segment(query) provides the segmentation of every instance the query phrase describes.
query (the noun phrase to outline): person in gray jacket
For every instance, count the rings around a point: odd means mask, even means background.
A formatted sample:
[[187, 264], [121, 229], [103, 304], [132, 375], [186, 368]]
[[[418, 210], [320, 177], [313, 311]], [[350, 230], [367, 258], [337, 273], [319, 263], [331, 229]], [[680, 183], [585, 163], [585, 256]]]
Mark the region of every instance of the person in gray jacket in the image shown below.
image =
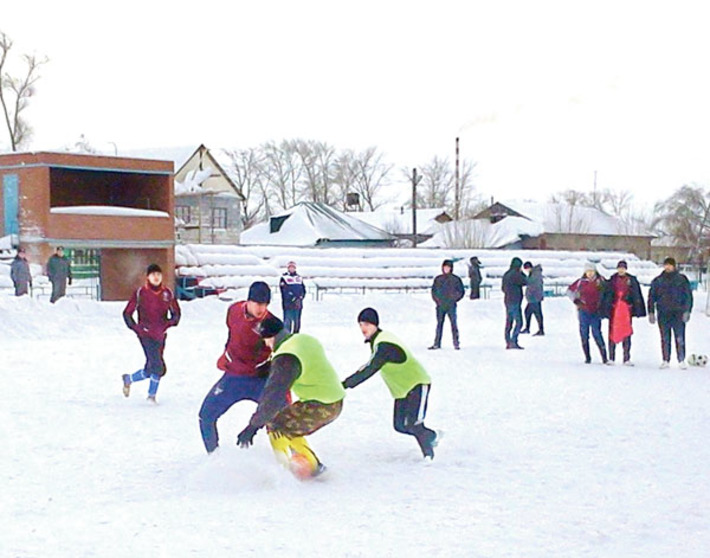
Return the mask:
[[524, 310], [525, 328], [519, 333], [526, 334], [530, 333], [530, 329], [532, 317], [535, 316], [538, 326], [538, 331], [533, 335], [538, 336], [544, 336], [543, 316], [541, 303], [544, 298], [544, 283], [543, 279], [542, 268], [540, 264], [534, 265], [528, 261], [523, 266], [523, 270], [528, 274], [527, 285], [525, 294], [526, 302], [526, 306]]
[[66, 294], [67, 281], [70, 286], [72, 282], [71, 264], [69, 259], [64, 254], [63, 246], [58, 246], [54, 255], [50, 257], [47, 263], [47, 275], [52, 285], [52, 292], [50, 302], [53, 303]]
[[15, 290], [15, 296], [22, 296], [29, 293], [29, 289], [32, 285], [32, 278], [30, 268], [27, 259], [25, 249], [20, 247], [11, 265], [11, 278], [13, 282]]

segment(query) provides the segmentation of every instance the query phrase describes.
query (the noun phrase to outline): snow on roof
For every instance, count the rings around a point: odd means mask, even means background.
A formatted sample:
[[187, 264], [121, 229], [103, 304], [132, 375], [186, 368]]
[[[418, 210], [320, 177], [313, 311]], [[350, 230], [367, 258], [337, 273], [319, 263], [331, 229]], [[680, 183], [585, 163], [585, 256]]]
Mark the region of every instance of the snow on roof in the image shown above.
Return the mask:
[[55, 214], [72, 214], [91, 215], [110, 216], [133, 217], [169, 217], [169, 213], [162, 211], [114, 206], [68, 206], [66, 207], [54, 207], [50, 209], [50, 213]]
[[[362, 221], [371, 225], [395, 234], [413, 234], [412, 209], [400, 209], [379, 209], [375, 211], [367, 212], [347, 212], [351, 215]], [[446, 212], [444, 208], [429, 208], [425, 209], [417, 209], [416, 213], [417, 219], [417, 234], [434, 235], [442, 226], [435, 219]]]
[[386, 242], [394, 238], [387, 232], [363, 222], [351, 216], [320, 203], [302, 202], [279, 214], [272, 216], [268, 222], [261, 223], [242, 232], [240, 236], [240, 243], [246, 245], [256, 245], [260, 244], [292, 246], [313, 246], [323, 241], [363, 241]]
[[493, 249], [506, 247], [518, 242], [524, 237], [536, 237], [543, 233], [543, 228], [541, 224], [521, 217], [510, 216], [492, 224], [488, 219], [471, 219], [458, 222], [454, 221], [440, 225], [440, 230], [432, 238], [421, 244], [422, 247], [444, 247], [454, 244], [462, 245], [473, 242], [480, 247]]
[[619, 219], [594, 208], [580, 206], [561, 203], [508, 200], [500, 203], [533, 221], [542, 224], [544, 233], [567, 233], [608, 235], [646, 236], [631, 233], [626, 225]]
[[148, 148], [142, 148], [123, 150], [118, 151], [119, 156], [125, 156], [145, 159], [171, 161], [174, 163], [174, 172], [178, 171], [197, 149], [197, 146], [191, 146], [160, 147]]

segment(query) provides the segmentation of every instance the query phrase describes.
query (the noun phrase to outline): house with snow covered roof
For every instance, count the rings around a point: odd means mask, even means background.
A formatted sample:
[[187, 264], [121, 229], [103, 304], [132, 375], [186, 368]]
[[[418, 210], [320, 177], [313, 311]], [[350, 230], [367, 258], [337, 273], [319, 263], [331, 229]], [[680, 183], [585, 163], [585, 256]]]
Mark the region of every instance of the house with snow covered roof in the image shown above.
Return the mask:
[[19, 244], [25, 248], [31, 263], [43, 265], [59, 245], [92, 261], [100, 278], [100, 295], [103, 300], [126, 300], [144, 280], [146, 265], [157, 262], [163, 268], [166, 284], [172, 284], [174, 266], [173, 163], [169, 161], [138, 159], [58, 152], [38, 152], [34, 153], [12, 153], [0, 155], [0, 236], [11, 236], [14, 245]]
[[[401, 240], [413, 241], [413, 232], [414, 222], [412, 209], [402, 207], [395, 209], [380, 209], [368, 212], [348, 212], [348, 214], [368, 224], [388, 232]], [[444, 208], [416, 209], [417, 244], [427, 241], [439, 231], [444, 223], [453, 221]]]
[[[506, 201], [505, 203], [496, 202], [475, 216], [474, 220], [487, 220], [492, 226], [513, 218], [506, 230], [509, 236], [520, 228], [517, 240], [512, 245], [525, 249], [560, 250], [597, 250], [630, 252], [648, 260], [651, 256], [651, 245], [654, 235], [646, 231], [639, 231], [617, 218], [597, 209], [562, 203], [522, 201]], [[528, 222], [538, 225], [538, 233], [531, 231]]]
[[242, 228], [242, 204], [245, 200], [239, 189], [234, 174], [232, 160], [228, 151], [220, 148], [210, 149], [201, 144], [183, 163], [175, 173], [175, 208], [178, 239], [183, 242], [193, 243], [226, 244], [238, 243]]
[[271, 217], [267, 221], [256, 225], [242, 232], [240, 239], [241, 245], [269, 245], [306, 247], [311, 246], [344, 246], [353, 247], [392, 246], [396, 240], [395, 236], [383, 230], [359, 220], [348, 213], [343, 213], [321, 203], [309, 202], [301, 202], [287, 210]]

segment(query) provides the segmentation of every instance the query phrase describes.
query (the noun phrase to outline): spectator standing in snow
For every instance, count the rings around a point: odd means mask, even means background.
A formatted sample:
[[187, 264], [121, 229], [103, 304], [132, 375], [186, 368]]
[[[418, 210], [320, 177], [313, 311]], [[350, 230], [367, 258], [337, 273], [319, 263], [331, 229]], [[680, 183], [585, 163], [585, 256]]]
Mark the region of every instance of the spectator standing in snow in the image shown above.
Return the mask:
[[623, 364], [627, 366], [634, 366], [630, 359], [631, 337], [633, 333], [632, 317], [646, 317], [646, 308], [639, 282], [635, 276], [628, 273], [628, 264], [624, 259], [617, 263], [617, 272], [610, 278], [609, 283], [612, 294], [612, 305], [610, 314], [608, 339], [609, 345], [609, 360], [614, 363], [616, 354], [616, 345], [622, 342], [623, 354]]
[[29, 294], [29, 288], [32, 287], [32, 278], [30, 268], [24, 248], [21, 247], [17, 249], [17, 253], [11, 264], [10, 274], [12, 279], [15, 291], [15, 296], [21, 296]]
[[199, 414], [200, 431], [207, 453], [213, 452], [219, 445], [217, 426], [217, 420], [236, 403], [243, 400], [259, 402], [269, 371], [269, 358], [271, 350], [258, 333], [257, 328], [262, 321], [273, 316], [267, 309], [271, 299], [271, 289], [264, 281], [256, 281], [250, 285], [247, 300], [234, 303], [228, 309], [226, 320], [228, 331], [228, 337], [224, 352], [218, 360], [217, 367], [225, 373], [211, 389], [203, 401]]
[[[136, 333], [141, 344], [146, 360], [143, 368], [132, 374], [122, 374], [124, 396], [129, 397], [130, 387], [133, 382], [149, 379], [148, 400], [154, 403], [161, 378], [166, 374], [166, 366], [163, 357], [167, 335], [167, 329], [178, 324], [181, 316], [180, 307], [172, 291], [163, 284], [162, 270], [158, 264], [150, 264], [146, 269], [146, 283], [133, 293], [123, 312], [123, 318], [128, 328]], [[138, 322], [134, 320], [133, 315], [137, 310]]]
[[611, 292], [607, 285], [607, 281], [597, 273], [596, 267], [593, 263], [589, 262], [585, 264], [583, 276], [570, 285], [567, 291], [567, 295], [573, 302], [578, 309], [579, 331], [586, 364], [591, 363], [589, 340], [589, 334], [591, 329], [592, 336], [599, 349], [603, 363], [607, 365], [608, 361], [605, 344], [601, 330], [601, 320], [603, 316], [604, 309], [609, 306], [608, 300]]
[[470, 258], [468, 266], [468, 273], [470, 284], [470, 299], [474, 300], [480, 298], [480, 287], [482, 280], [481, 264], [478, 258], [474, 256]]
[[443, 330], [444, 321], [447, 315], [450, 321], [454, 347], [457, 351], [460, 347], [459, 340], [459, 332], [457, 324], [457, 302], [463, 298], [465, 292], [463, 283], [459, 277], [453, 273], [453, 260], [448, 259], [443, 261], [442, 266], [442, 274], [438, 275], [434, 280], [431, 292], [432, 297], [436, 304], [436, 312], [437, 324], [434, 344], [428, 348], [432, 350], [440, 349]]
[[431, 380], [425, 369], [399, 339], [389, 332], [382, 331], [379, 327], [379, 316], [374, 308], [365, 308], [359, 314], [357, 319], [366, 343], [370, 345], [371, 355], [370, 360], [356, 372], [343, 381], [344, 388], [353, 388], [369, 378], [379, 371], [394, 400], [394, 429], [398, 432], [415, 437], [424, 457], [434, 458], [433, 448], [437, 445], [437, 433], [424, 425]]
[[280, 287], [284, 320], [284, 328], [290, 333], [299, 333], [301, 325], [301, 316], [306, 290], [301, 277], [297, 272], [295, 262], [291, 261], [287, 265], [287, 270], [282, 276], [280, 280]]
[[71, 264], [69, 260], [64, 254], [64, 250], [61, 245], [56, 248], [55, 254], [50, 257], [46, 265], [47, 275], [52, 285], [52, 291], [50, 299], [51, 304], [55, 302], [66, 294], [66, 289], [67, 281], [70, 286], [72, 282]]
[[661, 368], [668, 368], [671, 356], [671, 333], [675, 338], [675, 342], [677, 357], [680, 367], [685, 369], [687, 365], [685, 359], [685, 324], [689, 321], [693, 304], [693, 297], [690, 283], [686, 276], [677, 270], [675, 258], [669, 257], [663, 261], [664, 271], [653, 280], [648, 294], [648, 312], [649, 320], [652, 324], [656, 322], [656, 309], [658, 316], [658, 325], [661, 337], [662, 361]]
[[[307, 442], [305, 436], [311, 434], [335, 420], [341, 414], [345, 391], [320, 342], [313, 337], [305, 334], [290, 334], [284, 329], [282, 321], [273, 316], [268, 316], [256, 328], [272, 354], [271, 359], [270, 373], [257, 407], [247, 426], [238, 436], [237, 442], [242, 447], [252, 446], [254, 437], [259, 429], [266, 426], [271, 444], [278, 457], [288, 464], [296, 476], [303, 479], [319, 475], [325, 468]], [[287, 402], [291, 390], [299, 399], [291, 404]]]
[[540, 336], [544, 336], [544, 331], [542, 307], [542, 302], [544, 298], [544, 283], [541, 264], [534, 265], [528, 261], [523, 265], [523, 269], [527, 272], [527, 284], [525, 292], [526, 304], [524, 313], [525, 321], [525, 327], [520, 333], [525, 334], [529, 334], [532, 318], [534, 315], [538, 325], [538, 331], [533, 335]]
[[521, 271], [522, 261], [519, 257], [513, 257], [509, 268], [502, 277], [501, 287], [504, 294], [504, 303], [506, 311], [505, 335], [506, 349], [524, 349], [518, 343], [518, 337], [522, 327], [522, 310], [523, 288], [527, 283], [526, 275]]

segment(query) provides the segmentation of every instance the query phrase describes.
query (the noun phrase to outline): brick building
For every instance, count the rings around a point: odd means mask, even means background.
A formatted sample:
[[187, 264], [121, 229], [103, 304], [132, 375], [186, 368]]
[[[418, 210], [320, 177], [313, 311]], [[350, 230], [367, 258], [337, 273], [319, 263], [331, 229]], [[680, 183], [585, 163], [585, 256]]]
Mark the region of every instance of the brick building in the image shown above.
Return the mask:
[[44, 264], [57, 246], [82, 252], [92, 251], [98, 258], [102, 300], [125, 300], [143, 280], [145, 268], [151, 261], [163, 266], [166, 284], [174, 283], [174, 202], [172, 162], [66, 153], [39, 152], [35, 153], [13, 153], [0, 155], [0, 236], [11, 235], [27, 250], [30, 261]]

